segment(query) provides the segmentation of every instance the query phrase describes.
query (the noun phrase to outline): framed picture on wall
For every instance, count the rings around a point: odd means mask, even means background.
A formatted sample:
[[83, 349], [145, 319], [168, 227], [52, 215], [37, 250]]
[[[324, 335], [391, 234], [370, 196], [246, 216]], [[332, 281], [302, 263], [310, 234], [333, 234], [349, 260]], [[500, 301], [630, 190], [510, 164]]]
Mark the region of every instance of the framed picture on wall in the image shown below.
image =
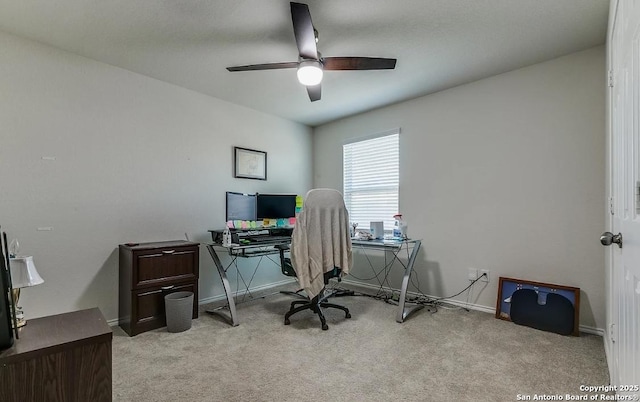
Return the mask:
[[241, 178], [261, 180], [267, 180], [267, 153], [262, 151], [255, 150], [239, 147], [233, 147], [234, 155], [233, 176], [236, 178]]

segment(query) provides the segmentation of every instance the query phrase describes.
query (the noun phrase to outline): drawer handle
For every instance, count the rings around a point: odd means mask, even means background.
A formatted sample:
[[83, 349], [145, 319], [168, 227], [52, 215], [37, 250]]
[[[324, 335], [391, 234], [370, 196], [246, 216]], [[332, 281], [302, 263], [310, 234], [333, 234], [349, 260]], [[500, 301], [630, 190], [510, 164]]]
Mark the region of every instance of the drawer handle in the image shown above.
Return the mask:
[[175, 253], [175, 250], [163, 250], [162, 253], [165, 254], [171, 254]]
[[174, 285], [171, 285], [167, 286], [161, 287], [161, 290], [165, 291], [173, 289], [176, 286]]

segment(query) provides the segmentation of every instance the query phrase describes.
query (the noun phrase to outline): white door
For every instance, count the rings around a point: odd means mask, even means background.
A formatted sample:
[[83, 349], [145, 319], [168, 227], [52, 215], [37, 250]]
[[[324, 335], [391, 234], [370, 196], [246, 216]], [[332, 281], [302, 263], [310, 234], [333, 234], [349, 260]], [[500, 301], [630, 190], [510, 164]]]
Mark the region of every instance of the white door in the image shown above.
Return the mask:
[[[612, 0], [608, 46], [610, 80], [609, 107], [610, 153], [611, 233], [605, 235], [604, 243], [619, 240], [621, 244], [611, 243], [611, 267], [608, 278], [608, 300], [610, 304], [608, 322], [609, 330], [611, 379], [613, 385], [623, 385], [640, 384], [640, 163], [640, 111], [640, 0]], [[640, 394], [636, 391], [630, 394]]]

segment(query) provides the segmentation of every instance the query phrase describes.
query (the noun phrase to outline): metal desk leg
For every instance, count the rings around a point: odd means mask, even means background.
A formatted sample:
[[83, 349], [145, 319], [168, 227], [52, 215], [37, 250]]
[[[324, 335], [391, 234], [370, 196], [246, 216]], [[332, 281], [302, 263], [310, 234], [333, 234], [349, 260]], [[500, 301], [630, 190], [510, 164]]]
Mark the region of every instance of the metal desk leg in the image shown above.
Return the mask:
[[423, 305], [418, 305], [407, 307], [405, 307], [405, 299], [408, 285], [413, 266], [421, 244], [421, 240], [417, 240], [415, 244], [406, 267], [402, 283], [401, 291], [399, 299], [399, 304], [398, 311], [396, 317], [396, 321], [401, 324], [406, 318], [410, 314], [424, 307]]
[[220, 311], [216, 310], [207, 311], [207, 313], [220, 314], [230, 322], [232, 326], [237, 326], [239, 323], [237, 317], [235, 303], [233, 295], [225, 271], [219, 258], [212, 245], [207, 245], [207, 248], [215, 264], [219, 274], [224, 287], [225, 293], [227, 298], [227, 302], [229, 307], [230, 317], [226, 317], [225, 315], [220, 313]]

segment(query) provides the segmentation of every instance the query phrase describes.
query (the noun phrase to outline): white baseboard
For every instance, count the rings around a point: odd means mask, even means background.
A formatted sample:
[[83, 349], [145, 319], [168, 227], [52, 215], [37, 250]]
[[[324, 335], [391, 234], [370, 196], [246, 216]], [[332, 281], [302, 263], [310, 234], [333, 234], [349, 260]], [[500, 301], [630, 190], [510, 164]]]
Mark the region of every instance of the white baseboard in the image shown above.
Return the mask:
[[[495, 315], [495, 307], [491, 307], [477, 304], [469, 303], [452, 299], [443, 299], [443, 302], [459, 307], [465, 308], [471, 310], [479, 311]], [[382, 287], [378, 285], [373, 285], [347, 279], [343, 279], [342, 282], [355, 286], [376, 290], [382, 290], [390, 293], [393, 292], [398, 292], [401, 290], [387, 287]], [[583, 325], [579, 325], [579, 331], [587, 333], [602, 336], [604, 336], [605, 331], [602, 329]], [[414, 297], [422, 296], [424, 295], [414, 292], [407, 291], [407, 294]], [[440, 299], [436, 296], [426, 295], [427, 297], [435, 299]]]
[[[479, 311], [495, 315], [495, 308], [487, 306], [459, 301], [452, 299], [442, 299], [445, 303], [471, 310]], [[341, 280], [346, 284], [369, 289], [377, 290], [382, 290], [388, 292], [399, 292], [400, 290], [387, 287], [383, 287], [346, 279]], [[605, 353], [607, 357], [607, 361], [609, 361], [609, 350], [606, 340], [604, 337], [605, 331], [601, 328], [579, 325], [579, 331], [600, 336], [605, 340]], [[250, 288], [250, 292], [258, 292], [295, 282], [295, 279], [286, 279], [281, 281]], [[199, 306], [215, 302], [221, 301], [226, 299], [226, 295], [222, 294], [201, 299], [197, 302]], [[119, 320], [117, 319], [108, 320], [107, 323], [110, 326], [117, 326]], [[414, 297], [422, 296], [420, 293], [407, 291], [408, 295]], [[241, 295], [245, 292], [238, 291], [234, 292], [234, 296]], [[427, 295], [428, 298], [439, 299], [435, 296]]]
[[[267, 290], [294, 282], [297, 280], [293, 279], [287, 279], [277, 282], [271, 283], [264, 285], [253, 287], [249, 289], [250, 292], [255, 293]], [[199, 305], [209, 304], [210, 303], [219, 301], [226, 300], [226, 295], [222, 294], [210, 297], [201, 299], [198, 302]], [[233, 296], [243, 295], [245, 291], [239, 290], [237, 292], [233, 292]]]
[[593, 327], [582, 325], [580, 325], [579, 328], [580, 332], [583, 332], [591, 334], [600, 336], [604, 338], [605, 333], [604, 329]]
[[[495, 314], [495, 308], [488, 307], [482, 305], [464, 302], [451, 299], [443, 299], [443, 302], [452, 305], [472, 310], [480, 311], [488, 313]], [[388, 287], [377, 285], [373, 285], [347, 279], [344, 279], [341, 281], [347, 284], [364, 288], [371, 289], [378, 291], [380, 290], [391, 293], [392, 292], [398, 293], [401, 290]], [[424, 295], [416, 292], [407, 291], [407, 296], [415, 297], [424, 296]], [[430, 297], [428, 298], [438, 299], [439, 297], [428, 295], [425, 296]]]

